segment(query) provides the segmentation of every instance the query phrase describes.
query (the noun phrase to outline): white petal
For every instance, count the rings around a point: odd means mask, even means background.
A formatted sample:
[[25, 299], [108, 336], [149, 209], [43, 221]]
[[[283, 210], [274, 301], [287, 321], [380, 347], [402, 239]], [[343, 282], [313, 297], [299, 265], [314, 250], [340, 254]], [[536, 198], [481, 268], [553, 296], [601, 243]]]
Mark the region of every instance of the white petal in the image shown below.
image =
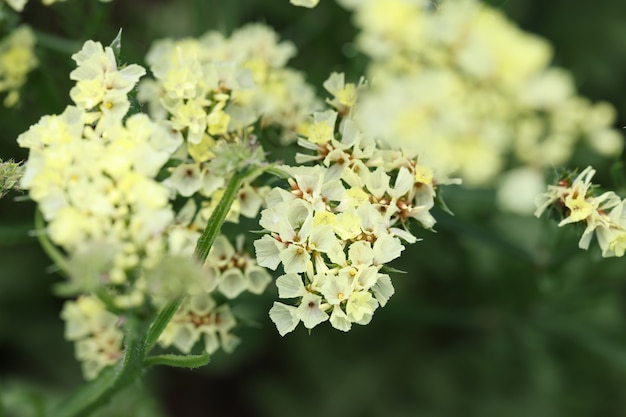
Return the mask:
[[218, 285], [218, 288], [227, 298], [232, 299], [236, 297], [245, 290], [248, 286], [248, 282], [246, 278], [240, 269], [236, 268], [232, 268], [223, 272], [220, 278], [220, 281]]
[[293, 306], [289, 306], [275, 301], [269, 312], [270, 319], [275, 323], [281, 337], [295, 329], [300, 320], [297, 317], [297, 308]]
[[256, 240], [254, 244], [257, 262], [261, 266], [269, 268], [272, 270], [276, 270], [280, 262], [279, 253], [279, 243], [269, 235], [265, 235], [260, 239]]
[[297, 310], [298, 317], [309, 330], [329, 318], [328, 314], [321, 310], [320, 307], [321, 297], [310, 293], [307, 293], [303, 298], [301, 303]]
[[377, 283], [371, 288], [371, 290], [381, 307], [386, 305], [387, 302], [394, 293], [395, 291], [390, 278], [388, 274], [379, 274]]
[[306, 291], [300, 275], [296, 273], [289, 273], [279, 277], [276, 281], [276, 284], [278, 288], [280, 298], [292, 298], [304, 296], [306, 293]]
[[267, 270], [261, 267], [257, 266], [251, 266], [246, 269], [246, 275], [248, 279], [248, 291], [249, 291], [255, 294], [261, 294], [265, 289], [271, 280], [271, 277]]
[[375, 265], [382, 265], [389, 262], [394, 259], [398, 258], [405, 247], [401, 243], [399, 239], [389, 235], [381, 235], [376, 241], [373, 246], [374, 253], [374, 257], [373, 261]]
[[293, 244], [288, 247], [279, 253], [279, 257], [283, 264], [284, 270], [287, 273], [304, 273], [307, 269], [307, 265], [310, 261], [310, 254], [306, 250], [299, 246]]
[[351, 322], [347, 318], [346, 314], [343, 312], [339, 306], [335, 306], [332, 313], [331, 312], [330, 322], [333, 327], [339, 330], [346, 332], [351, 329]]

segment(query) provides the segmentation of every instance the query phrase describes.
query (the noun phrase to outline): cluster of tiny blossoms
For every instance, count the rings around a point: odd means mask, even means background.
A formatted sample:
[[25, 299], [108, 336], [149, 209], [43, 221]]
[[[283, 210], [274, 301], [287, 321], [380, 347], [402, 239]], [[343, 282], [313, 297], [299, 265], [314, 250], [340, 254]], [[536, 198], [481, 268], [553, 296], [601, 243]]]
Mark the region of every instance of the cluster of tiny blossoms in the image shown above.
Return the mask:
[[[24, 8], [28, 2], [28, 0], [0, 0], [0, 7], [4, 3], [8, 4], [14, 10], [19, 12], [23, 11]], [[42, 4], [46, 5], [46, 6], [54, 4], [54, 3], [66, 1], [67, 0], [42, 0]], [[99, 0], [102, 2], [109, 2], [113, 0]]]
[[[165, 250], [163, 235], [174, 217], [169, 201], [169, 190], [154, 179], [171, 154], [181, 144], [177, 138], [142, 114], [136, 114], [124, 119], [130, 107], [127, 95], [145, 72], [143, 68], [131, 64], [119, 70], [112, 48], [88, 40], [79, 52], [72, 56], [78, 66], [69, 76], [77, 82], [70, 95], [75, 104], [66, 108], [62, 114], [45, 116], [17, 139], [18, 143], [31, 151], [21, 185], [39, 205], [39, 209], [47, 225], [45, 232], [51, 241], [63, 249], [69, 260], [68, 272], [71, 282], [71, 292], [88, 293], [108, 285], [116, 289], [112, 296], [120, 308], [142, 304], [145, 296], [140, 277], [136, 277], [134, 271], [158, 265]], [[89, 356], [77, 343], [78, 358], [84, 361], [85, 376], [91, 378], [114, 357], [103, 350], [88, 351], [94, 355], [102, 354], [101, 361]], [[80, 346], [98, 344], [99, 331], [81, 334]], [[89, 316], [68, 313], [75, 322]], [[121, 350], [121, 338], [115, 337], [117, 348]], [[94, 306], [95, 301], [89, 297], [84, 302]], [[107, 320], [109, 327], [118, 320]], [[68, 320], [68, 328], [76, 325]], [[73, 309], [71, 300], [67, 311]]]
[[130, 107], [127, 94], [145, 72], [139, 65], [130, 65], [118, 70], [113, 50], [89, 40], [79, 52], [72, 56], [79, 66], [69, 75], [77, 83], [70, 93], [75, 105], [67, 107], [62, 114], [46, 116], [17, 138], [20, 146], [31, 149], [21, 187], [29, 189], [31, 198], [36, 201], [45, 220], [50, 239], [71, 255], [79, 251], [92, 241], [115, 247], [113, 266], [103, 281], [121, 285], [127, 281], [127, 271], [138, 266], [140, 262], [155, 262], [162, 253], [161, 235], [175, 216], [168, 200], [169, 190], [154, 179], [179, 143], [177, 138], [142, 114], [135, 114], [123, 120]]
[[[118, 68], [113, 49], [89, 40], [79, 52], [72, 56], [78, 66], [69, 76], [77, 82], [69, 93], [75, 105], [67, 107], [61, 115], [45, 116], [17, 139], [19, 144], [31, 150], [20, 185], [29, 190], [31, 198], [36, 201], [47, 225], [45, 232], [53, 243], [61, 247], [67, 256], [67, 272], [71, 281], [65, 288], [71, 293], [83, 294], [93, 304], [93, 292], [106, 288], [111, 290], [109, 296], [118, 309], [137, 307], [149, 302], [157, 307], [177, 296], [189, 294], [204, 298], [219, 285], [228, 287], [214, 270], [194, 264], [191, 253], [199, 232], [189, 229], [189, 210], [174, 211], [170, 202], [173, 190], [156, 179], [177, 149], [184, 143], [181, 134], [141, 113], [127, 115], [131, 106], [128, 96], [146, 70], [135, 64]], [[98, 349], [91, 352], [102, 360], [81, 354], [76, 356], [84, 362], [85, 376], [91, 378], [114, 357], [104, 350]], [[97, 331], [79, 336], [81, 346], [97, 344]], [[74, 321], [87, 320], [86, 315], [72, 315]], [[119, 326], [119, 320], [107, 320], [108, 325]], [[117, 348], [121, 350], [121, 339], [117, 339]]]
[[[501, 181], [509, 172], [521, 181], [504, 181], [500, 199], [503, 208], [530, 213], [534, 208], [533, 197], [545, 187], [544, 172], [547, 167], [568, 163], [580, 137], [594, 151], [604, 156], [618, 155], [624, 146], [621, 136], [612, 126], [615, 120], [615, 110], [607, 103], [594, 104], [577, 95], [572, 76], [565, 70], [549, 66], [552, 56], [551, 46], [544, 39], [521, 30], [500, 11], [477, 0], [447, 0], [436, 2], [421, 0], [340, 0], [342, 4], [354, 11], [354, 21], [361, 30], [356, 45], [371, 58], [367, 76], [375, 81], [363, 101], [357, 120], [363, 129], [387, 141], [392, 146], [401, 146], [419, 153], [422, 161], [440, 170], [457, 173], [469, 185], [483, 186]], [[529, 189], [521, 196], [520, 189]]]
[[535, 216], [540, 217], [547, 209], [555, 209], [562, 218], [558, 225], [562, 226], [579, 222], [586, 225], [579, 243], [580, 249], [588, 249], [593, 236], [595, 232], [603, 257], [623, 256], [626, 251], [626, 212], [624, 208], [626, 201], [622, 199], [612, 191], [605, 192], [600, 195], [595, 195], [594, 190], [595, 186], [591, 181], [596, 171], [590, 165], [573, 179], [566, 177], [561, 179], [558, 184], [548, 186], [548, 191], [537, 197]]
[[108, 311], [104, 305], [96, 298], [89, 296], [82, 296], [74, 301], [65, 302], [61, 316], [66, 321], [65, 336], [67, 340], [75, 341], [75, 355], [81, 362], [82, 369], [86, 379], [94, 379], [103, 367], [116, 363], [123, 355], [122, 342], [124, 334], [119, 325], [120, 318]]
[[286, 41], [279, 42], [277, 34], [270, 28], [261, 24], [248, 24], [236, 30], [228, 38], [216, 31], [210, 31], [199, 38], [165, 39], [154, 43], [146, 58], [156, 79], [141, 82], [139, 99], [149, 104], [151, 114], [156, 118], [168, 118], [174, 129], [186, 128], [190, 154], [198, 163], [206, 159], [205, 150], [215, 137], [244, 128], [258, 121], [263, 126], [274, 124], [283, 126], [284, 141], [296, 141], [295, 133], [304, 127], [307, 116], [320, 106], [313, 91], [305, 82], [302, 74], [285, 66], [286, 62], [295, 55], [295, 45]]
[[38, 64], [34, 49], [35, 45], [35, 37], [33, 31], [27, 25], [21, 25], [6, 37], [0, 41], [0, 94], [6, 93], [3, 104], [7, 107], [15, 106], [19, 101], [19, 91], [26, 81], [27, 74], [35, 68]]
[[281, 264], [285, 273], [276, 280], [280, 298], [297, 298], [296, 306], [276, 301], [269, 313], [281, 336], [294, 330], [301, 321], [309, 329], [327, 320], [337, 329], [348, 332], [353, 324], [367, 324], [378, 306], [384, 306], [394, 291], [389, 275], [383, 272], [383, 266], [400, 256], [405, 247], [402, 242], [414, 243], [417, 239], [405, 227], [411, 218], [429, 230], [436, 223], [429, 211], [433, 206], [438, 184], [431, 169], [398, 150], [381, 149], [373, 139], [360, 131], [351, 116], [362, 86], [344, 82], [342, 74], [333, 74], [324, 85], [334, 98], [328, 101], [335, 109], [313, 114], [313, 123], [298, 143], [311, 152], [297, 155], [297, 163], [316, 162], [316, 166], [280, 167], [288, 176], [289, 191], [276, 186], [266, 197], [267, 208], [262, 211], [260, 223], [269, 233], [254, 243], [258, 264], [274, 270]]
[[[311, 87], [305, 84], [302, 74], [285, 67], [285, 62], [295, 54], [295, 48], [290, 42], [279, 42], [276, 33], [264, 25], [252, 24], [238, 29], [228, 38], [217, 32], [209, 32], [200, 38], [166, 39], [154, 43], [147, 56], [154, 79], [146, 79], [140, 83], [138, 99], [147, 104], [151, 115], [181, 139], [183, 145], [172, 155], [170, 173], [164, 182], [172, 191], [174, 197], [188, 199], [169, 231], [169, 247], [191, 256], [197, 240], [223, 194], [226, 180], [233, 172], [264, 160], [263, 151], [253, 131], [253, 125], [282, 127], [282, 141], [294, 140], [296, 132], [306, 128], [307, 117], [318, 105]], [[161, 341], [162, 345], [172, 344], [185, 353], [200, 339], [204, 337], [205, 347], [211, 354], [220, 344], [226, 351], [234, 348], [238, 339], [229, 333], [235, 322], [227, 303], [217, 304], [216, 298], [204, 294], [197, 295], [183, 306], [168, 326]], [[203, 267], [212, 284], [209, 289], [220, 294], [219, 298], [234, 299], [244, 291], [260, 294], [271, 280], [270, 274], [245, 252], [243, 237], [238, 237], [235, 249], [225, 236], [218, 236]], [[269, 187], [255, 185], [256, 175], [251, 175], [246, 178], [228, 214], [227, 221], [237, 222], [240, 216], [253, 218], [257, 216]]]
[[[252, 25], [235, 32], [229, 40], [213, 32], [200, 40], [158, 41], [147, 56], [155, 79], [143, 82], [137, 96], [148, 104], [150, 115], [135, 112], [129, 97], [146, 71], [136, 64], [118, 67], [114, 49], [89, 40], [73, 57], [78, 67], [69, 75], [76, 83], [69, 93], [74, 103], [59, 115], [45, 116], [17, 139], [19, 144], [31, 150], [21, 185], [39, 205], [50, 241], [62, 249], [70, 282], [59, 288], [67, 294], [80, 294], [84, 303], [97, 304], [99, 297], [115, 317], [124, 309], [149, 305], [156, 308], [181, 295], [187, 296], [158, 342], [164, 347], [173, 346], [186, 353], [202, 338], [205, 350], [212, 353], [221, 346], [230, 351], [238, 340], [231, 332], [237, 322], [227, 302], [245, 291], [260, 294], [271, 280], [270, 274], [245, 252], [242, 238], [233, 246], [224, 235], [217, 238], [204, 265], [197, 265], [193, 259], [196, 243], [226, 188], [226, 180], [235, 172], [250, 172], [264, 160], [264, 153], [254, 132], [257, 126], [278, 125], [286, 138], [307, 127], [306, 113], [318, 106], [311, 88], [305, 84], [301, 75], [282, 66], [295, 50], [290, 43], [279, 43], [276, 34], [262, 25]], [[255, 218], [270, 187], [253, 185], [258, 174], [250, 173], [242, 185], [226, 219], [236, 223], [240, 215]], [[86, 376], [92, 378], [115, 357], [98, 348], [91, 351], [95, 356], [76, 355], [85, 362]], [[94, 331], [71, 338], [82, 345], [98, 345]], [[75, 326], [89, 314], [65, 314], [69, 326]], [[116, 329], [123, 320], [108, 320]], [[70, 301], [67, 308], [78, 313], [74, 302]]]

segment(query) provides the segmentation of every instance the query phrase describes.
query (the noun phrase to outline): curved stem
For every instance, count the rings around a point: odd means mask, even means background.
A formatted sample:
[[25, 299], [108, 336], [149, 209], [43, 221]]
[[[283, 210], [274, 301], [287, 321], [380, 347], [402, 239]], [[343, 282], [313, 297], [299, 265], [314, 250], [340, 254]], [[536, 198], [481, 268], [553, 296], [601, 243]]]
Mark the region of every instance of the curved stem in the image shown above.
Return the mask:
[[248, 175], [245, 173], [235, 173], [231, 178], [222, 197], [209, 219], [207, 225], [197, 243], [194, 254], [197, 260], [203, 263], [206, 259], [214, 241], [218, 234], [238, 193], [244, 178]]
[[[59, 405], [49, 416], [54, 417], [71, 417], [86, 416], [98, 409], [109, 401], [111, 397], [137, 379], [148, 368], [153, 365], [165, 365], [192, 368], [206, 365], [209, 360], [208, 354], [198, 355], [162, 355], [151, 357], [147, 356], [180, 305], [182, 299], [177, 299], [164, 306], [156, 317], [142, 318], [136, 312], [130, 311], [126, 317], [125, 355], [120, 362], [103, 370], [97, 378], [79, 389], [65, 402]], [[235, 173], [231, 178], [223, 195], [215, 210], [210, 217], [206, 227], [196, 246], [195, 256], [199, 261], [204, 262], [213, 243], [223, 224], [244, 180], [250, 172]], [[47, 253], [62, 268], [67, 267], [65, 259], [49, 240], [45, 236], [43, 216], [38, 211], [36, 219], [38, 237]]]
[[146, 356], [144, 337], [148, 325], [136, 317], [129, 317], [127, 323], [125, 354], [122, 360], [116, 364], [103, 370], [96, 379], [81, 387], [67, 400], [49, 414], [50, 417], [65, 417], [86, 416], [106, 404], [113, 395], [127, 386], [140, 376], [144, 369], [143, 362]]
[[53, 244], [47, 237], [43, 216], [40, 210], [37, 210], [35, 214], [35, 234], [46, 254], [52, 259], [58, 268], [66, 274], [70, 273], [67, 259]]

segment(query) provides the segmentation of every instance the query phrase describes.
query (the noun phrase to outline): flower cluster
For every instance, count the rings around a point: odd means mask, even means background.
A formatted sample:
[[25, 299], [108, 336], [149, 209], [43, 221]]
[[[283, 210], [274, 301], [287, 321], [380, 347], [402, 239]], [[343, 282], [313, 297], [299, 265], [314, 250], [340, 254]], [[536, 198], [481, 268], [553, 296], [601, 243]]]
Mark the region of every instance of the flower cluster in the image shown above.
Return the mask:
[[285, 274], [276, 279], [280, 298], [298, 298], [297, 306], [276, 302], [269, 314], [282, 335], [294, 330], [300, 321], [309, 330], [327, 319], [337, 330], [348, 331], [353, 323], [368, 324], [377, 306], [384, 306], [394, 291], [389, 275], [383, 272], [384, 265], [397, 258], [405, 248], [401, 240], [412, 243], [418, 240], [406, 228], [410, 219], [417, 220], [425, 229], [431, 229], [436, 221], [429, 212], [434, 204], [438, 184], [451, 181], [437, 181], [432, 170], [400, 150], [381, 149], [373, 139], [360, 131], [350, 116], [357, 101], [358, 86], [343, 82], [343, 75], [333, 74], [325, 84], [334, 98], [328, 102], [342, 113], [332, 110], [314, 113], [310, 128], [298, 144], [312, 152], [298, 155], [297, 162], [316, 161], [316, 166], [280, 167], [288, 177], [289, 191], [276, 186], [266, 197], [268, 209], [262, 210], [260, 224], [270, 233], [255, 242], [258, 264], [275, 270], [281, 263]]
[[75, 341], [75, 350], [76, 356], [82, 363], [83, 373], [86, 379], [94, 379], [103, 368], [117, 362], [123, 355], [122, 343], [123, 333], [120, 327], [120, 318], [106, 310], [105, 306], [95, 298], [87, 296], [83, 296], [74, 301], [66, 302], [60, 315], [66, 321], [65, 336], [67, 340]]
[[[21, 12], [27, 4], [28, 0], [2, 0], [1, 2], [0, 0], [0, 5], [1, 7], [1, 3], [6, 2], [10, 7], [16, 11]], [[46, 5], [46, 6], [54, 4], [54, 3], [66, 1], [67, 0], [42, 0], [42, 4]], [[102, 2], [109, 2], [113, 0], [111, 0], [99, 0]]]
[[35, 37], [33, 32], [27, 25], [22, 25], [9, 34], [8, 36], [0, 41], [0, 94], [7, 93], [3, 103], [7, 107], [15, 106], [19, 101], [19, 90], [26, 81], [27, 74], [31, 71], [38, 65], [38, 61], [35, 55], [34, 49], [35, 45]]
[[174, 346], [184, 353], [189, 353], [194, 345], [203, 337], [205, 349], [210, 355], [221, 347], [227, 352], [231, 352], [239, 342], [239, 338], [229, 332], [236, 326], [236, 320], [232, 313], [228, 304], [218, 305], [214, 299], [208, 294], [199, 294], [190, 297], [175, 314], [158, 341], [162, 347]]
[[[422, 161], [443, 172], [457, 172], [467, 184], [479, 186], [491, 184], [502, 179], [501, 173], [521, 165], [525, 171], [514, 171], [517, 180], [530, 181], [526, 186], [538, 191], [545, 187], [544, 168], [568, 162], [580, 137], [589, 148], [603, 156], [618, 155], [623, 147], [622, 135], [612, 128], [615, 119], [615, 110], [607, 103], [594, 104], [577, 95], [572, 77], [565, 70], [548, 66], [553, 56], [546, 40], [520, 30], [500, 11], [477, 0], [442, 1], [435, 6], [429, 1], [397, 0], [341, 0], [343, 5], [353, 10], [356, 25], [362, 30], [356, 41], [360, 49], [371, 58], [367, 77], [376, 81], [364, 99], [356, 119], [362, 128], [386, 141], [391, 146], [401, 146], [419, 153]], [[506, 198], [514, 192], [503, 190], [499, 197], [504, 209], [531, 213], [534, 206], [532, 197], [525, 200]], [[503, 186], [514, 183], [504, 180]]]
[[623, 256], [626, 251], [626, 212], [624, 208], [626, 200], [623, 200], [612, 191], [608, 191], [596, 196], [594, 192], [595, 188], [591, 180], [596, 172], [590, 165], [572, 180], [568, 177], [561, 178], [557, 185], [548, 185], [548, 191], [537, 197], [535, 215], [539, 217], [550, 208], [556, 209], [562, 218], [558, 225], [562, 226], [574, 223], [585, 223], [585, 228], [578, 245], [582, 249], [588, 249], [593, 236], [595, 232], [603, 257]]
[[[162, 288], [146, 278], [153, 269], [162, 267], [163, 257], [174, 251], [168, 245], [166, 232], [174, 220], [175, 214], [169, 202], [170, 190], [155, 179], [170, 156], [181, 145], [182, 139], [142, 114], [127, 115], [130, 105], [127, 95], [145, 71], [135, 64], [118, 70], [113, 50], [89, 40], [73, 57], [78, 66], [69, 76], [78, 82], [70, 93], [75, 105], [67, 107], [62, 114], [45, 116], [17, 139], [18, 143], [31, 151], [20, 185], [29, 190], [31, 198], [36, 201], [47, 225], [45, 232], [51, 241], [63, 249], [68, 259], [67, 272], [71, 281], [66, 287], [71, 294], [87, 294], [102, 288], [110, 288], [112, 300], [119, 309], [138, 306], [146, 302], [149, 289], [157, 299]], [[77, 344], [77, 356], [83, 363], [86, 377], [91, 378], [108, 362], [99, 361], [97, 367], [86, 350]], [[67, 327], [77, 326], [83, 316], [74, 315]], [[86, 298], [92, 306], [96, 301], [92, 298]], [[91, 346], [91, 342], [78, 343]]]
[[[283, 66], [296, 50], [290, 42], [279, 42], [275, 32], [260, 24], [243, 26], [228, 38], [217, 32], [210, 32], [198, 39], [188, 38], [179, 40], [165, 39], [154, 43], [146, 57], [155, 78], [142, 81], [139, 87], [138, 99], [148, 104], [150, 114], [182, 139], [184, 144], [172, 158], [177, 163], [164, 183], [182, 197], [201, 196], [202, 200], [198, 215], [193, 218], [193, 229], [202, 229], [222, 195], [225, 179], [235, 171], [264, 160], [263, 152], [252, 130], [254, 124], [259, 123], [261, 127], [274, 124], [284, 127], [283, 138], [295, 137], [295, 131], [303, 129], [306, 122], [305, 115], [309, 114], [317, 104], [312, 88], [305, 84], [301, 74]], [[267, 188], [252, 185], [255, 177], [247, 178], [227, 219], [236, 223], [240, 215], [251, 218], [257, 215]]]
[[[129, 97], [146, 71], [136, 64], [119, 67], [114, 49], [89, 40], [72, 57], [78, 66], [69, 75], [76, 83], [69, 93], [73, 103], [60, 114], [45, 116], [17, 139], [19, 144], [31, 151], [20, 186], [28, 190], [46, 222], [44, 233], [51, 242], [63, 250], [55, 256], [70, 280], [57, 288], [62, 293], [102, 301], [113, 317], [122, 321], [121, 312], [136, 308], [159, 308], [179, 296], [185, 298], [159, 344], [188, 352], [204, 333], [205, 350], [212, 353], [221, 345], [226, 351], [234, 348], [236, 339], [231, 333], [236, 321], [227, 302], [245, 291], [260, 294], [271, 280], [269, 273], [244, 252], [242, 238], [234, 248], [225, 236], [218, 236], [203, 266], [195, 260], [194, 252], [198, 239], [225, 192], [227, 179], [235, 173], [248, 173], [225, 220], [238, 221], [240, 215], [255, 218], [270, 187], [253, 185], [265, 156], [254, 130], [259, 126], [285, 123], [285, 133], [306, 128], [305, 113], [314, 103], [312, 91], [299, 74], [282, 67], [293, 52], [292, 44], [278, 42], [275, 34], [263, 26], [253, 25], [236, 32], [228, 40], [213, 32], [201, 40], [161, 41], [147, 55], [156, 79], [144, 83], [138, 97], [148, 101], [152, 117], [138, 112]], [[85, 364], [89, 379], [103, 367], [94, 365], [91, 356], [77, 355]], [[302, 93], [303, 105], [289, 107], [289, 99], [281, 91], [296, 101], [295, 94]], [[86, 316], [77, 314], [72, 317], [74, 327]]]
[[155, 42], [146, 57], [156, 80], [145, 80], [140, 86], [139, 100], [149, 103], [151, 115], [168, 120], [174, 130], [185, 130], [190, 154], [198, 163], [207, 159], [204, 149], [208, 147], [215, 138], [246, 127], [260, 120], [262, 126], [276, 124], [285, 128], [283, 140], [295, 140], [295, 132], [302, 128], [308, 114], [319, 107], [313, 89], [305, 83], [303, 75], [285, 66], [286, 62], [295, 54], [295, 46], [289, 42], [280, 42], [275, 32], [263, 24], [249, 24], [237, 30], [228, 38], [215, 31], [209, 32], [199, 38], [187, 38], [179, 40], [167, 39]]
[[21, 186], [30, 190], [30, 197], [37, 202], [44, 218], [48, 223], [47, 232], [54, 243], [60, 246], [70, 255], [91, 243], [104, 243], [115, 248], [113, 267], [103, 279], [106, 283], [123, 284], [127, 282], [127, 272], [145, 263], [155, 262], [163, 250], [162, 234], [173, 219], [174, 214], [170, 206], [168, 189], [154, 179], [171, 154], [179, 145], [179, 139], [144, 115], [136, 114], [123, 121], [130, 104], [126, 94], [134, 85], [144, 70], [135, 64], [118, 71], [111, 47], [103, 48], [101, 44], [89, 41], [73, 58], [79, 66], [70, 76], [78, 82], [70, 93], [76, 106], [68, 106], [62, 114], [44, 117], [18, 138], [18, 143], [31, 151]]

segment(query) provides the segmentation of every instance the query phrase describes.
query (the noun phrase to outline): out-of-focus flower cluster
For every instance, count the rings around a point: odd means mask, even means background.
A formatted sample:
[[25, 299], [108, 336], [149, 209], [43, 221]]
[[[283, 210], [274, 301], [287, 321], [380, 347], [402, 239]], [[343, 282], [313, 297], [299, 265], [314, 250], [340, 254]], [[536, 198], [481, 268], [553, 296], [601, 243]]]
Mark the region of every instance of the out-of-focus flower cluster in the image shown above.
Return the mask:
[[[8, 4], [12, 9], [19, 12], [23, 11], [24, 8], [28, 2], [28, 0], [0, 0], [0, 7], [4, 3]], [[54, 3], [68, 1], [66, 0], [41, 0], [41, 3], [47, 6], [54, 4]], [[98, 0], [104, 2], [109, 2], [113, 0]]]
[[38, 61], [35, 55], [35, 37], [33, 31], [27, 25], [21, 25], [0, 41], [0, 94], [6, 93], [3, 103], [7, 107], [14, 107], [19, 101], [20, 96], [19, 91], [26, 81], [27, 74], [31, 71], [38, 65]]
[[229, 37], [213, 30], [199, 38], [167, 39], [156, 41], [146, 57], [156, 80], [144, 80], [140, 87], [140, 100], [148, 102], [151, 115], [159, 119], [167, 119], [175, 130], [185, 130], [189, 156], [199, 163], [206, 161], [210, 156], [205, 152], [216, 136], [225, 136], [259, 121], [262, 126], [276, 124], [284, 127], [284, 140], [295, 141], [295, 133], [303, 128], [307, 116], [320, 106], [312, 88], [305, 83], [303, 74], [285, 67], [286, 62], [297, 52], [291, 42], [279, 42], [276, 33], [263, 24], [249, 24], [237, 30]]
[[119, 317], [106, 310], [105, 306], [96, 298], [89, 296], [81, 296], [77, 300], [66, 302], [60, 316], [66, 321], [65, 336], [67, 340], [75, 341], [75, 354], [77, 359], [81, 361], [82, 369], [86, 379], [94, 379], [104, 367], [116, 363], [123, 355], [122, 343], [124, 334], [120, 328]]
[[582, 223], [586, 226], [578, 245], [582, 249], [588, 249], [594, 233], [601, 249], [603, 257], [623, 256], [626, 251], [626, 212], [624, 208], [626, 201], [622, 199], [612, 191], [607, 191], [597, 196], [596, 187], [591, 181], [596, 172], [590, 165], [572, 180], [571, 175], [565, 175], [559, 180], [557, 185], [548, 185], [548, 191], [537, 197], [535, 216], [540, 217], [545, 211], [553, 211], [560, 218], [559, 227], [569, 224]]
[[47, 232], [53, 242], [70, 254], [77, 253], [93, 242], [113, 247], [112, 267], [102, 279], [106, 283], [123, 284], [128, 281], [127, 271], [144, 264], [154, 264], [162, 255], [164, 249], [161, 236], [174, 217], [169, 201], [169, 190], [154, 179], [173, 151], [180, 145], [179, 139], [144, 115], [136, 114], [123, 121], [130, 106], [127, 94], [146, 71], [135, 64], [118, 70], [112, 49], [89, 40], [80, 51], [72, 56], [79, 66], [69, 76], [77, 82], [70, 94], [75, 104], [67, 107], [62, 114], [42, 117], [40, 121], [18, 137], [19, 145], [31, 150], [21, 185], [30, 190], [30, 197], [39, 204], [39, 209], [47, 223]]
[[[18, 138], [18, 144], [31, 150], [21, 185], [39, 205], [39, 209], [47, 224], [46, 232], [52, 242], [61, 247], [68, 256], [69, 291], [76, 293], [84, 293], [106, 287], [116, 288], [111, 295], [120, 309], [143, 304], [146, 295], [144, 271], [157, 266], [167, 250], [163, 236], [175, 215], [169, 203], [169, 189], [154, 179], [181, 140], [142, 114], [136, 114], [124, 119], [130, 106], [127, 95], [145, 72], [139, 65], [130, 65], [119, 70], [112, 48], [88, 40], [79, 52], [72, 56], [78, 66], [69, 76], [77, 83], [70, 93], [75, 105], [67, 107], [62, 114], [45, 116]], [[84, 362], [85, 377], [92, 378], [102, 366], [109, 364], [112, 357], [106, 350], [85, 350], [77, 344], [77, 357]], [[99, 332], [80, 334], [80, 346], [91, 346], [98, 343]], [[76, 322], [88, 316], [72, 315]], [[121, 345], [121, 338], [115, 338], [118, 350]], [[108, 325], [117, 320], [107, 320]]]
[[[386, 140], [390, 146], [400, 146], [419, 154], [422, 161], [443, 172], [456, 172], [469, 185], [487, 185], [503, 178], [502, 174], [511, 168], [516, 181], [504, 181], [500, 201], [504, 208], [529, 213], [534, 209], [533, 196], [544, 188], [543, 172], [546, 167], [567, 163], [579, 138], [584, 138], [586, 145], [603, 156], [619, 155], [623, 147], [623, 137], [611, 127], [615, 119], [615, 110], [607, 103], [594, 104], [576, 94], [572, 78], [566, 70], [549, 66], [553, 53], [548, 42], [517, 27], [500, 11], [477, 0], [446, 0], [439, 2], [420, 0], [340, 0], [342, 4], [354, 11], [354, 21], [361, 31], [357, 39], [358, 47], [371, 58], [368, 75], [373, 87], [365, 96], [356, 119], [362, 129]], [[512, 190], [531, 188], [524, 199]]]
[[296, 162], [315, 162], [316, 166], [280, 167], [288, 176], [289, 191], [276, 186], [266, 197], [268, 209], [262, 210], [260, 224], [270, 233], [255, 242], [258, 264], [274, 270], [281, 264], [285, 273], [276, 280], [280, 298], [297, 298], [296, 306], [275, 302], [269, 314], [282, 335], [294, 330], [301, 321], [309, 330], [327, 319], [337, 330], [348, 331], [353, 323], [368, 324], [377, 306], [384, 306], [394, 291], [389, 275], [383, 272], [384, 265], [397, 258], [404, 249], [403, 241], [413, 243], [418, 240], [407, 228], [410, 219], [416, 220], [424, 229], [431, 229], [436, 222], [429, 211], [434, 205], [438, 185], [451, 182], [436, 178], [432, 170], [400, 150], [381, 148], [373, 138], [360, 130], [352, 119], [359, 91], [363, 86], [345, 82], [342, 74], [332, 74], [324, 85], [334, 98], [328, 101], [335, 109], [313, 114], [313, 122], [298, 143], [310, 153], [297, 155]]

